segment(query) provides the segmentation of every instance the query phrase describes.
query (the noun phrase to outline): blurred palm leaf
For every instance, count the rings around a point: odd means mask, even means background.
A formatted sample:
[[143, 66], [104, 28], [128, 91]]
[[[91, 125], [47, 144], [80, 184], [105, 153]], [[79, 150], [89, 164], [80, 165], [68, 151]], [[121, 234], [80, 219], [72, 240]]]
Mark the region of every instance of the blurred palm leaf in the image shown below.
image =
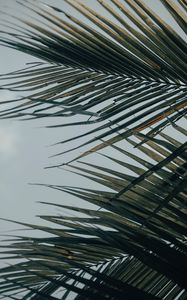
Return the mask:
[[[184, 0], [168, 1], [159, 1], [180, 27], [180, 34], [163, 20], [142, 0], [128, 0], [94, 1], [104, 13], [94, 10], [83, 1], [65, 0], [62, 8], [30, 0], [17, 2], [18, 8], [25, 13], [25, 18], [2, 9], [1, 33], [0, 44], [38, 57], [42, 61], [21, 70], [1, 76], [2, 83], [1, 88], [24, 93], [22, 98], [8, 101], [10, 108], [1, 110], [0, 118], [14, 118], [35, 119], [47, 117], [72, 117], [69, 122], [58, 123], [47, 127], [84, 126], [90, 127], [88, 131], [60, 143], [72, 141], [84, 136], [84, 142], [78, 144], [74, 149], [97, 141], [97, 145], [80, 155], [79, 159], [91, 153], [97, 152], [103, 157], [103, 165], [96, 165], [89, 162], [75, 159], [67, 164], [68, 171], [78, 174], [100, 185], [101, 189], [92, 189], [48, 184], [47, 187], [62, 191], [95, 205], [96, 208], [85, 208], [46, 203], [73, 213], [73, 218], [63, 212], [60, 216], [47, 215], [39, 216], [44, 220], [50, 222], [52, 226], [44, 226], [14, 222], [34, 230], [48, 233], [48, 237], [15, 236], [6, 240], [1, 246], [1, 253], [7, 259], [21, 259], [16, 263], [0, 269], [0, 286], [1, 300], [7, 296], [11, 299], [67, 299], [73, 295], [77, 299], [186, 299], [187, 256], [186, 245], [186, 197], [187, 144], [163, 131], [168, 124], [178, 134], [186, 137], [186, 129], [175, 122], [186, 115], [186, 98], [187, 94], [186, 77], [186, 4]], [[101, 151], [106, 146], [114, 151], [114, 155]], [[114, 144], [125, 139], [124, 145]], [[80, 115], [75, 121], [73, 115]]]

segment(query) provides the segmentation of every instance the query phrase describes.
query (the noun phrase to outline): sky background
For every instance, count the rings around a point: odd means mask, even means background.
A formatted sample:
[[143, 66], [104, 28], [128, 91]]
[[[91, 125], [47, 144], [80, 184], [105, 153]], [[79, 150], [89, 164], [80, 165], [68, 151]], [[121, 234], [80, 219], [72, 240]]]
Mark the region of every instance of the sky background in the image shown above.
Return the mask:
[[[75, 205], [75, 200], [70, 196], [58, 191], [39, 186], [28, 185], [31, 183], [45, 183], [67, 185], [92, 186], [92, 184], [84, 179], [68, 172], [65, 172], [59, 169], [43, 169], [47, 166], [67, 161], [76, 155], [72, 154], [55, 158], [48, 157], [66, 149], [69, 146], [55, 146], [49, 147], [50, 145], [72, 136], [76, 133], [79, 134], [80, 129], [73, 128], [57, 129], [44, 129], [45, 125], [57, 123], [48, 119], [37, 121], [0, 120], [0, 218], [5, 218], [27, 222], [32, 222], [41, 224], [41, 220], [35, 217], [37, 214], [58, 213], [60, 209], [57, 209], [36, 203], [38, 201], [44, 201]], [[25, 67], [26, 63], [38, 61], [37, 59], [25, 54], [0, 46], [0, 74], [7, 73]], [[17, 225], [0, 220], [0, 234], [4, 234], [11, 233], [13, 228], [14, 230], [20, 227]], [[15, 0], [0, 0], [0, 8], [4, 8], [8, 5], [11, 9], [7, 8], [8, 12], [12, 12], [16, 11], [21, 15], [17, 10], [17, 5]], [[3, 102], [14, 98], [21, 95], [20, 93], [9, 92], [0, 90], [0, 101]], [[46, 0], [45, 2], [52, 5], [59, 4], [59, 1]], [[98, 8], [94, 1], [93, 7]], [[77, 154], [80, 154], [82, 150], [80, 150]], [[63, 5], [58, 7], [64, 8]]]
[[[73, 135], [77, 129], [76, 128], [54, 129], [45, 129], [44, 126], [50, 123], [50, 120], [46, 119], [41, 121], [0, 120], [0, 217], [27, 222], [42, 223], [39, 219], [35, 218], [35, 215], [42, 214], [58, 214], [60, 210], [35, 203], [38, 201], [47, 201], [57, 203], [73, 204], [78, 203], [71, 197], [58, 191], [53, 190], [43, 187], [30, 185], [27, 183], [45, 183], [66, 185], [93, 186], [88, 181], [70, 173], [57, 169], [44, 169], [46, 166], [68, 160], [68, 156], [63, 156], [56, 158], [48, 158], [52, 155], [64, 150], [64, 145], [49, 147], [52, 144]], [[6, 73], [24, 67], [26, 63], [36, 61], [36, 59], [9, 49], [0, 46], [0, 74]], [[167, 12], [157, 0], [147, 0], [146, 3], [152, 7], [162, 17], [169, 23], [175, 26], [179, 33], [181, 32], [174, 20], [168, 17]], [[0, 221], [0, 234], [6, 234], [8, 230], [19, 228], [19, 225], [10, 224], [4, 221]], [[4, 91], [0, 91], [0, 100], [4, 101], [14, 98], [16, 94]], [[8, 0], [0, 0], [0, 5], [4, 5], [9, 4], [13, 10], [16, 8], [16, 1]], [[45, 2], [53, 5], [58, 4], [63, 8], [63, 1], [47, 0]], [[92, 1], [92, 7], [97, 8], [96, 1]]]

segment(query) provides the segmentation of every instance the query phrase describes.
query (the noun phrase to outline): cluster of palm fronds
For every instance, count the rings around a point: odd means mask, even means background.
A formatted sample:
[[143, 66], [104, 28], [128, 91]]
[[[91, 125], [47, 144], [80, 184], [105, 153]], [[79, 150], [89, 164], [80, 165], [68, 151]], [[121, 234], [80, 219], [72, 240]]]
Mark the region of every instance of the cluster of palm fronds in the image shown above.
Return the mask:
[[[187, 218], [186, 193], [187, 149], [185, 123], [187, 100], [186, 72], [187, 68], [186, 21], [187, 4], [185, 0], [161, 0], [156, 3], [173, 18], [174, 26], [169, 25], [142, 0], [105, 0], [87, 1], [69, 0], [64, 0], [59, 8], [40, 1], [17, 1], [19, 8], [28, 14], [23, 17], [12, 15], [7, 9], [3, 11], [1, 26], [7, 28], [1, 30], [0, 43], [14, 49], [33, 55], [42, 61], [18, 71], [3, 75], [1, 88], [24, 93], [22, 98], [9, 101], [11, 107], [0, 110], [0, 118], [14, 118], [35, 119], [47, 117], [57, 118], [58, 122], [51, 127], [79, 126], [83, 133], [58, 143], [73, 142], [68, 151], [75, 150], [82, 146], [89, 147], [83, 154], [67, 163], [68, 169], [100, 185], [101, 189], [46, 185], [47, 187], [59, 190], [95, 205], [96, 209], [58, 205], [64, 212], [61, 216], [49, 215], [40, 216], [44, 220], [54, 224], [50, 227], [15, 222], [33, 229], [48, 233], [49, 237], [38, 237], [16, 236], [3, 245], [1, 253], [11, 258], [20, 258], [20, 262], [1, 269], [0, 291], [3, 299], [7, 296], [11, 299], [67, 299], [73, 297], [77, 299], [186, 299], [187, 257]], [[103, 164], [99, 165], [92, 164], [83, 158], [97, 151], [103, 158]], [[168, 127], [172, 128], [172, 135], [166, 132]], [[66, 212], [67, 210], [75, 215], [70, 217]], [[63, 117], [70, 117], [68, 124]], [[104, 150], [112, 148], [112, 154]], [[183, 120], [179, 126], [179, 119]]]

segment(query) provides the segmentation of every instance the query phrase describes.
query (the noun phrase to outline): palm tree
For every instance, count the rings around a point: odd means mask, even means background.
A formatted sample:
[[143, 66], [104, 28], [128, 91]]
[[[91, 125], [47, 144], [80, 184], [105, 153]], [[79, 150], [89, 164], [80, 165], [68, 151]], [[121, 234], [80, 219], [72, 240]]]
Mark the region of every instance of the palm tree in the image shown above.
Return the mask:
[[[35, 119], [47, 117], [57, 118], [58, 123], [48, 127], [80, 126], [81, 134], [58, 143], [73, 142], [66, 153], [81, 148], [85, 149], [83, 154], [77, 155], [65, 164], [70, 171], [99, 184], [100, 188], [96, 189], [53, 185], [46, 186], [69, 194], [95, 205], [91, 209], [42, 202], [46, 204], [56, 206], [64, 210], [64, 215], [40, 215], [43, 220], [50, 222], [51, 226], [43, 226], [14, 222], [33, 229], [48, 233], [48, 237], [15, 236], [7, 241], [7, 245], [1, 246], [1, 253], [20, 260], [0, 270], [1, 278], [0, 285], [1, 299], [59, 299], [150, 299], [187, 299], [186, 282], [187, 275], [186, 220], [186, 193], [187, 145], [184, 141], [186, 134], [184, 126], [187, 102], [186, 70], [187, 66], [185, 33], [186, 35], [186, 12], [187, 8], [185, 0], [160, 0], [156, 2], [173, 18], [178, 30], [172, 27], [142, 0], [102, 0], [90, 1], [64, 0], [61, 7], [57, 7], [34, 0], [19, 0], [16, 5], [25, 15], [12, 15], [6, 10], [2, 12], [2, 24], [7, 28], [1, 31], [1, 44], [34, 56], [40, 61], [26, 68], [2, 76], [3, 80], [9, 80], [8, 84], [2, 84], [1, 88], [16, 91], [22, 91], [24, 97], [10, 101], [11, 107], [1, 110], [0, 118], [11, 118]], [[88, 155], [97, 154], [102, 157], [103, 164], [93, 164], [88, 161]], [[70, 117], [70, 123], [65, 122], [63, 117]], [[93, 3], [99, 8], [93, 10]], [[73, 217], [65, 212], [73, 212]]]

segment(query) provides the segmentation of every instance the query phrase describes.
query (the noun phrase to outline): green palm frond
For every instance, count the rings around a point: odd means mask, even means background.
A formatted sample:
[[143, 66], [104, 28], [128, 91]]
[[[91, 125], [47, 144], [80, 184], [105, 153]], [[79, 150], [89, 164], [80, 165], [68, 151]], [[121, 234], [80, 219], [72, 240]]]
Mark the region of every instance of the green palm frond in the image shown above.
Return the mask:
[[[92, 134], [97, 134], [96, 138], [89, 139], [85, 144], [116, 134], [116, 139], [119, 131], [127, 136], [154, 125], [156, 133], [169, 123], [169, 116], [174, 121], [183, 116], [186, 111], [186, 70], [187, 66], [185, 55], [187, 49], [184, 34], [184, 14], [178, 6], [181, 2], [177, 0], [177, 5], [169, 2], [162, 1], [183, 32], [183, 36], [179, 35], [174, 29], [163, 20], [142, 1], [127, 1], [123, 4], [119, 1], [96, 1], [115, 21], [110, 20], [81, 1], [64, 1], [62, 9], [38, 2], [28, 1], [19, 1], [20, 8], [30, 15], [30, 19], [13, 16], [6, 12], [7, 19], [3, 22], [8, 29], [2, 31], [1, 43], [9, 47], [32, 55], [42, 60], [43, 63], [28, 69], [7, 74], [1, 78], [12, 80], [12, 82], [1, 87], [16, 91], [27, 91], [27, 95], [17, 101], [17, 106], [1, 111], [1, 118], [22, 117], [33, 118], [54, 117], [81, 116], [80, 120], [64, 124], [55, 124], [54, 127], [73, 125], [90, 125], [87, 132], [75, 137], [70, 138], [69, 141]], [[74, 15], [69, 13], [71, 6], [77, 13], [81, 13], [84, 19], [77, 19]], [[88, 22], [95, 24], [93, 29]], [[131, 21], [132, 25], [127, 21]]]
[[[91, 299], [99, 295], [104, 300], [107, 294], [102, 276], [106, 274], [109, 280], [118, 280], [120, 285], [126, 284], [118, 295], [110, 285], [106, 288], [111, 298], [116, 293], [116, 299], [122, 299], [126, 293], [134, 294], [133, 299], [138, 299], [140, 291], [145, 293], [143, 300], [150, 294], [158, 298], [173, 299], [182, 292], [185, 298], [184, 290], [186, 286], [187, 267], [186, 244], [186, 195], [186, 151], [187, 145], [173, 139], [171, 143], [165, 133], [160, 137], [152, 138], [138, 147], [138, 151], [147, 154], [148, 160], [143, 159], [140, 154], [137, 156], [116, 146], [112, 146], [117, 152], [122, 151], [125, 159], [121, 160], [105, 155], [106, 159], [127, 170], [123, 172], [116, 171], [102, 166], [98, 166], [83, 162], [68, 167], [111, 190], [100, 190], [52, 185], [46, 185], [51, 188], [63, 191], [96, 205], [99, 209], [92, 209], [55, 204], [51, 205], [77, 213], [77, 216], [71, 217], [65, 215], [59, 216], [40, 216], [45, 220], [62, 227], [58, 228], [15, 222], [37, 230], [41, 230], [54, 236], [45, 238], [15, 237], [12, 244], [8, 246], [9, 250], [1, 252], [13, 258], [23, 257], [26, 262], [13, 265], [1, 270], [2, 277], [6, 281], [1, 283], [2, 292], [9, 291], [17, 284], [17, 288], [34, 289], [28, 293], [36, 293], [36, 288], [42, 293], [47, 290], [47, 295], [53, 295], [54, 292], [62, 287], [77, 293], [84, 298]], [[139, 134], [136, 142], [129, 138], [129, 143], [137, 146], [144, 136]], [[140, 166], [126, 162], [127, 157], [137, 161]], [[76, 286], [68, 285], [67, 280], [75, 280]], [[83, 295], [78, 289], [80, 284], [84, 284]], [[94, 273], [96, 268], [100, 268], [99, 275]], [[90, 286], [87, 281], [91, 272]], [[129, 176], [128, 171], [135, 174]], [[72, 275], [77, 271], [79, 275]], [[100, 287], [104, 293], [102, 297]], [[151, 157], [154, 163], [149, 162]], [[14, 278], [11, 277], [14, 270]]]

